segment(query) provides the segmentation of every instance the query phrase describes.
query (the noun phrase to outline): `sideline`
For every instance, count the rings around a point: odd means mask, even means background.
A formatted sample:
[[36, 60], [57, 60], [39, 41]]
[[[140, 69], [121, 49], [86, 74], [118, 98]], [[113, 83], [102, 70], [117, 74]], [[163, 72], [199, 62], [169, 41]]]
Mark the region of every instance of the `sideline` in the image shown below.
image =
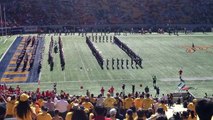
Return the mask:
[[1, 55], [0, 62], [1, 62], [4, 57], [12, 45], [18, 37], [18, 35], [9, 46], [2, 56]]
[[[208, 81], [213, 80], [213, 77], [188, 77], [190, 78], [185, 78], [182, 80], [189, 81]], [[180, 79], [178, 78], [165, 78], [161, 79], [158, 80], [162, 81], [180, 81]]]
[[[66, 83], [82, 83], [80, 82], [84, 81], [84, 83], [88, 83], [101, 82], [108, 82], [123, 81], [133, 81], [132, 79], [114, 79], [108, 80], [110, 79], [97, 80], [93, 79], [95, 80], [89, 80], [91, 81], [85, 80], [80, 80], [82, 81], [77, 80], [73, 81], [62, 81], [58, 82], [60, 81], [57, 82], [58, 84], [63, 83], [61, 84]], [[193, 77], [195, 78], [184, 78], [184, 80], [189, 81], [204, 81], [202, 80], [206, 81], [210, 81], [213, 80], [213, 77], [199, 77], [201, 78], [197, 77]], [[165, 78], [161, 79], [158, 80], [162, 81], [166, 81], [164, 82], [169, 81], [181, 81], [177, 78]], [[20, 84], [18, 85], [23, 84], [38, 84], [37, 82], [27, 82], [25, 83], [5, 83], [9, 85], [11, 84], [12, 85]], [[41, 82], [40, 84], [51, 84], [54, 82], [52, 81], [46, 82], [42, 82], [40, 81]], [[140, 79], [134, 79], [134, 81], [140, 81], [142, 80]]]
[[[88, 83], [101, 82], [107, 82], [111, 81], [109, 82], [114, 81], [133, 81], [129, 79], [115, 79], [111, 80], [107, 79], [105, 80], [93, 80], [89, 81], [87, 80], [83, 80], [79, 81], [80, 80], [70, 81], [63, 81], [57, 82], [58, 84], [63, 83], [61, 84], [66, 83], [82, 83], [80, 82], [84, 81], [84, 83]], [[12, 84], [10, 85], [15, 85], [18, 84], [16, 85], [27, 84], [39, 84], [37, 82], [28, 82], [24, 83], [5, 83], [8, 85]], [[53, 82], [54, 81], [51, 81], [47, 82], [41, 82], [40, 84], [52, 84]], [[139, 81], [142, 79], [134, 79], [134, 81]]]

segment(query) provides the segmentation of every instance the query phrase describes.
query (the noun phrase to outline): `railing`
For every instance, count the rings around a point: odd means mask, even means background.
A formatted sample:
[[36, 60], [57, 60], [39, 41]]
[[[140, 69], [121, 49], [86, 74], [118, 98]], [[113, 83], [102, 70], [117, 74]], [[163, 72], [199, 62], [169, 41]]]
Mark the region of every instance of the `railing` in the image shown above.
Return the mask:
[[185, 28], [192, 31], [203, 32], [203, 31], [207, 32], [211, 32], [213, 27], [213, 24], [112, 24], [106, 25], [102, 24], [104, 25], [57, 25], [33, 26], [26, 26], [12, 27], [8, 27], [0, 28], [0, 33], [3, 33], [3, 35], [19, 34], [36, 33], [44, 33], [63, 32], [67, 32], [68, 29], [71, 32], [114, 32], [121, 32], [125, 31], [138, 32], [136, 31], [143, 29], [141, 28], [148, 29], [150, 28], [154, 31], [152, 32], [156, 32], [158, 28], [162, 28], [166, 30], [169, 29], [184, 30], [184, 28]]

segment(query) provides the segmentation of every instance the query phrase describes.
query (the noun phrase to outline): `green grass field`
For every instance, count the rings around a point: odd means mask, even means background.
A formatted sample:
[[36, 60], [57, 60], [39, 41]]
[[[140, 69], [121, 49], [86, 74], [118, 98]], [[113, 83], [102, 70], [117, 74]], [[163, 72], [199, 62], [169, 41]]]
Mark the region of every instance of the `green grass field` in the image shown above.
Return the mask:
[[16, 36], [7, 37], [3, 36], [4, 37], [0, 36], [0, 59], [1, 57], [8, 48], [11, 43], [13, 42], [16, 37]]
[[[46, 35], [45, 39], [45, 48], [40, 84], [40, 88], [44, 90], [53, 88], [53, 83], [56, 82], [58, 91], [64, 90], [72, 94], [81, 95], [85, 95], [87, 90], [89, 90], [96, 95], [98, 95], [103, 85], [106, 91], [113, 85], [115, 88], [115, 92], [121, 92], [121, 87], [123, 83], [126, 84], [126, 93], [130, 93], [132, 84], [136, 85], [136, 91], [143, 91], [145, 86], [149, 86], [151, 93], [155, 94], [155, 91], [152, 86], [152, 75], [157, 75], [157, 84], [160, 88], [160, 93], [178, 92], [177, 86], [179, 83], [179, 77], [178, 72], [180, 68], [183, 68], [183, 78], [188, 86], [196, 88], [190, 90], [195, 96], [202, 97], [205, 92], [212, 96], [213, 90], [212, 88], [213, 84], [213, 33], [202, 34], [200, 33], [196, 33], [191, 35], [186, 35], [180, 34], [180, 36], [174, 36], [154, 34], [150, 35], [141, 35], [137, 34], [125, 36], [122, 35], [117, 37], [136, 53], [143, 58], [143, 69], [132, 69], [131, 67], [128, 69], [111, 69], [107, 70], [107, 69], [102, 70], [95, 59], [85, 41], [85, 37], [77, 36], [66, 36], [62, 35], [66, 65], [65, 70], [61, 71], [59, 56], [59, 54], [54, 54], [54, 60], [55, 64], [53, 72], [51, 71], [47, 61], [49, 45], [51, 36]], [[119, 58], [129, 59], [129, 57], [119, 48], [115, 44], [109, 43], [99, 43], [93, 43], [101, 53], [104, 59]], [[21, 84], [21, 88], [28, 90], [34, 90], [39, 86], [35, 83], [30, 84]], [[197, 48], [196, 52], [192, 53], [188, 53], [186, 49], [191, 47], [193, 42]], [[58, 36], [54, 36], [54, 40], [58, 40]], [[84, 89], [80, 89], [80, 85], [84, 87]], [[142, 88], [138, 85], [143, 84]]]

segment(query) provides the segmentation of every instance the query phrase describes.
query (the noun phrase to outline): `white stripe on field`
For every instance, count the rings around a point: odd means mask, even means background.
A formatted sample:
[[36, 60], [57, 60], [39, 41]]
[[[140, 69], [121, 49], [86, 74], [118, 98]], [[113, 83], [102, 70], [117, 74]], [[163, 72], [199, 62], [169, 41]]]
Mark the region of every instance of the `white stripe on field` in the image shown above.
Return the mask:
[[[115, 79], [111, 80], [107, 79], [108, 80], [90, 80], [92, 81], [85, 80], [77, 81], [79, 80], [73, 81], [57, 81], [58, 85], [60, 83], [79, 83], [83, 81], [84, 83], [88, 82], [87, 83], [102, 82], [108, 82], [123, 81], [139, 81], [139, 78], [138, 80], [124, 79]], [[33, 83], [6, 83], [9, 85], [10, 84], [14, 85], [17, 84], [21, 84], [19, 85], [24, 84], [39, 84], [37, 82]], [[48, 82], [41, 82], [40, 84], [47, 84], [50, 83], [51, 84], [55, 81], [50, 81]]]
[[[202, 81], [213, 80], [213, 77], [193, 77], [189, 78], [183, 78], [184, 81]], [[160, 79], [160, 81], [180, 81], [180, 79], [178, 78], [163, 78], [165, 79]]]
[[17, 38], [18, 37], [16, 37], [7, 49], [4, 53], [0, 59], [0, 62], [2, 60], [10, 48], [13, 44]]
[[[139, 81], [142, 79], [133, 79], [135, 80], [129, 79], [115, 79], [111, 80], [107, 79], [108, 80], [93, 80], [87, 81], [89, 80], [85, 80], [77, 81], [79, 80], [73, 81], [59, 81], [56, 83], [78, 83], [84, 81], [82, 82], [87, 83], [102, 82], [108, 82], [123, 81]], [[186, 80], [191, 81], [203, 80], [201, 81], [206, 80], [213, 80], [213, 77], [202, 77], [198, 78], [188, 78], [183, 80], [188, 81]], [[179, 79], [173, 78], [167, 78], [163, 79], [158, 79], [161, 81], [180, 81]], [[9, 84], [14, 84], [12, 85], [17, 84], [39, 84], [37, 83], [6, 83]], [[49, 82], [41, 82], [41, 84], [49, 84], [49, 83], [51, 84], [55, 81], [51, 81]]]

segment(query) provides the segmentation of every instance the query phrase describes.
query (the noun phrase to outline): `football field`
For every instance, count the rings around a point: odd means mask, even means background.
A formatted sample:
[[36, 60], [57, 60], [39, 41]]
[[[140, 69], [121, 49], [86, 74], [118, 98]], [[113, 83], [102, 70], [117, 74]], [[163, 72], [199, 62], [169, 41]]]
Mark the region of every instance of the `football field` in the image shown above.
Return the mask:
[[[149, 34], [145, 35], [135, 34], [129, 34], [126, 36], [122, 34], [117, 37], [143, 59], [143, 69], [128, 65], [124, 62], [123, 69], [119, 64], [119, 68], [112, 69], [111, 64], [111, 58], [117, 58], [126, 60], [130, 60], [130, 57], [116, 45], [112, 42], [108, 41], [109, 42], [103, 41], [99, 42], [99, 40], [92, 42], [98, 51], [99, 50], [104, 59], [110, 59], [108, 70], [104, 65], [104, 69], [101, 68], [86, 43], [86, 38], [78, 35], [63, 35], [61, 36], [63, 44], [64, 53], [66, 65], [64, 72], [61, 69], [59, 54], [53, 53], [53, 58], [54, 64], [53, 71], [50, 71], [50, 67], [47, 61], [50, 41], [52, 35], [45, 35], [45, 49], [43, 55], [42, 68], [40, 78], [40, 86], [36, 83], [26, 83], [28, 84], [21, 83], [20, 86], [25, 90], [35, 90], [39, 87], [43, 90], [53, 90], [53, 83], [57, 83], [57, 88], [58, 92], [62, 90], [66, 91], [73, 95], [85, 95], [87, 89], [97, 96], [100, 92], [101, 87], [104, 86], [106, 92], [111, 86], [114, 86], [116, 92], [121, 92], [122, 83], [126, 85], [126, 93], [131, 93], [132, 84], [136, 86], [136, 91], [144, 91], [145, 86], [149, 86], [151, 93], [156, 94], [152, 84], [152, 76], [157, 75], [157, 85], [160, 89], [160, 94], [166, 94], [170, 92], [178, 92], [178, 84], [180, 83], [178, 70], [183, 69], [183, 79], [186, 85], [193, 88], [189, 90], [196, 96], [203, 97], [205, 92], [209, 95], [212, 95], [213, 91], [213, 33], [201, 34], [203, 33], [195, 33], [188, 35], [180, 34], [179, 36], [171, 35]], [[54, 40], [58, 42], [58, 36], [53, 36]], [[4, 50], [1, 46], [0, 51], [1, 55]], [[194, 44], [196, 48], [192, 49], [192, 44]], [[109, 36], [113, 36], [115, 34], [106, 34]], [[86, 35], [91, 36], [91, 33]], [[11, 84], [15, 86], [17, 84]], [[83, 89], [80, 89], [82, 85]], [[142, 87], [139, 85], [142, 84]]]
[[0, 59], [2, 55], [3, 56], [4, 53], [8, 48], [13, 41], [16, 37], [17, 36], [4, 37], [6, 36], [1, 37], [3, 36], [0, 36]]

